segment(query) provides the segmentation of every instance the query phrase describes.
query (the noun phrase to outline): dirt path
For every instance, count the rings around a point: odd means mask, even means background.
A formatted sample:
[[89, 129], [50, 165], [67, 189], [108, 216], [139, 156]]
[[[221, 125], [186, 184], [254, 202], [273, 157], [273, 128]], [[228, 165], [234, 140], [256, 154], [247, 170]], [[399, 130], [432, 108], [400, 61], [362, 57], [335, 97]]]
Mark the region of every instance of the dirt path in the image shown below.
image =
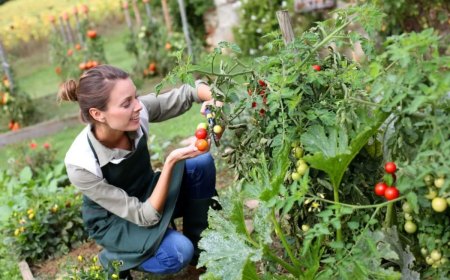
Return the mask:
[[79, 119], [78, 120], [78, 115], [74, 115], [62, 119], [43, 122], [32, 126], [25, 127], [17, 131], [13, 131], [1, 134], [0, 135], [0, 148], [7, 145], [19, 142], [26, 140], [45, 136], [53, 134], [67, 127], [73, 126], [81, 123]]

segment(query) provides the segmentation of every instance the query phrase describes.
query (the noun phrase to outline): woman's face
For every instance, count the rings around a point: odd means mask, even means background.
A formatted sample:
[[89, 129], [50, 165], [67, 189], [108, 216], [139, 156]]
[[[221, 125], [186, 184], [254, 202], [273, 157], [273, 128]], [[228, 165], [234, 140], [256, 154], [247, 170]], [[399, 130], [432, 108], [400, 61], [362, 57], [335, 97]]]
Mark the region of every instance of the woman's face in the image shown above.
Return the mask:
[[141, 103], [137, 100], [136, 87], [130, 78], [126, 79], [121, 79], [117, 80], [115, 85], [110, 94], [110, 98], [105, 112], [102, 112], [106, 123], [111, 129], [122, 131], [136, 131], [140, 126], [140, 121], [139, 114], [142, 108]]

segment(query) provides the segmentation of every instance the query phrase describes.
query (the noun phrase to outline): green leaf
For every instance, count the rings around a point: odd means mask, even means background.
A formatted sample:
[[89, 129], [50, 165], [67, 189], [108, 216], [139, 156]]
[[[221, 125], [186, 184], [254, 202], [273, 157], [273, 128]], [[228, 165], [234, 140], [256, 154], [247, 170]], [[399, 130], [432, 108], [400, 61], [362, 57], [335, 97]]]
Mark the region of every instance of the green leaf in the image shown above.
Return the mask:
[[32, 171], [30, 167], [28, 166], [26, 166], [20, 173], [19, 175], [20, 181], [24, 183], [29, 182], [32, 178]]
[[209, 272], [214, 276], [224, 280], [232, 280], [243, 279], [244, 275], [250, 279], [258, 279], [256, 278], [250, 278], [256, 276], [251, 266], [251, 262], [256, 262], [261, 260], [262, 256], [262, 250], [251, 247], [247, 244], [245, 236], [236, 232], [234, 222], [227, 217], [221, 216], [225, 213], [222, 211], [210, 211], [210, 216], [209, 221], [211, 229], [205, 230], [202, 235], [203, 237], [199, 243], [199, 247], [205, 251], [201, 253], [199, 260], [199, 266], [206, 266]]
[[370, 137], [376, 134], [379, 127], [389, 115], [380, 111], [373, 117], [372, 122], [361, 128], [355, 138], [349, 141], [346, 131], [342, 128], [328, 128], [327, 133], [324, 128], [316, 125], [311, 127], [301, 136], [301, 140], [306, 150], [313, 154], [303, 157], [312, 167], [323, 171], [329, 175], [333, 187], [337, 189], [348, 166], [355, 157], [368, 141]]

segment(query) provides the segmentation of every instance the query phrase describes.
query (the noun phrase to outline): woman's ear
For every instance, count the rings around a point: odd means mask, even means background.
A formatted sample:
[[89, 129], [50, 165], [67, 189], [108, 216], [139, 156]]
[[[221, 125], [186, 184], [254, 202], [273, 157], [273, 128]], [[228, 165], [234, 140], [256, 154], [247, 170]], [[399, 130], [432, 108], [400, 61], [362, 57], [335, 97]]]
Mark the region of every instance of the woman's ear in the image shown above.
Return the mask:
[[89, 113], [93, 119], [101, 123], [105, 123], [106, 120], [103, 112], [98, 109], [94, 108], [90, 108], [89, 111]]

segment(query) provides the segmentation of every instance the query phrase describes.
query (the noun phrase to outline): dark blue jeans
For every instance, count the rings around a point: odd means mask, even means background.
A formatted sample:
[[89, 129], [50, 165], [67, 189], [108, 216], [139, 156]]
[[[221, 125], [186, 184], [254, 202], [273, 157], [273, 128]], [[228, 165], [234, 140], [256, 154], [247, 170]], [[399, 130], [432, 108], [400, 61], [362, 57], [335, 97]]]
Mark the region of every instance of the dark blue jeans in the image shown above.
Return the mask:
[[[168, 274], [177, 272], [189, 264], [194, 254], [194, 248], [192, 242], [182, 234], [172, 229], [168, 229], [164, 236], [162, 241], [156, 253], [150, 258], [142, 263], [139, 268], [142, 270], [156, 274]], [[203, 199], [212, 197], [215, 193], [216, 171], [213, 158], [210, 153], [206, 153], [194, 158], [186, 160], [184, 173], [180, 192], [176, 208], [175, 213], [182, 213], [182, 209], [185, 199]]]

